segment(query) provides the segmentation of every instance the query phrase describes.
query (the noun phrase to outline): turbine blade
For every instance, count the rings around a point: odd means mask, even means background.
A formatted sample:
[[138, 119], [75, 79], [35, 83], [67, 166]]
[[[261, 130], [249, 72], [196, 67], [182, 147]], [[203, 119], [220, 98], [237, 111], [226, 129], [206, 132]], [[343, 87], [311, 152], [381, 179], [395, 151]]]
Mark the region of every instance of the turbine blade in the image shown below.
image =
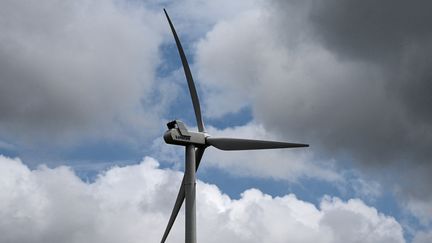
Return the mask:
[[[165, 242], [171, 229], [173, 225], [185, 198], [185, 191], [184, 184], [185, 178], [184, 176], [177, 196], [175, 204], [173, 209], [168, 223], [161, 241], [161, 243]], [[201, 160], [205, 149], [204, 147], [198, 147], [195, 152], [196, 160], [196, 171], [198, 168]]]
[[303, 147], [308, 147], [308, 144], [290, 143], [273, 141], [255, 140], [249, 139], [227, 138], [207, 137], [206, 140], [207, 144], [215, 147], [222, 150], [246, 150], [269, 149], [288, 148]]
[[183, 177], [182, 183], [176, 199], [175, 204], [173, 209], [169, 220], [163, 236], [161, 242], [162, 243], [164, 243], [167, 238], [170, 231], [174, 223], [180, 209], [182, 205], [185, 198], [185, 192], [184, 183], [185, 177]]
[[181, 44], [174, 27], [168, 15], [166, 10], [164, 8], [164, 11], [168, 21], [174, 37], [178, 50], [182, 63], [187, 81], [194, 109], [196, 119], [199, 132], [205, 132], [205, 130], [202, 118], [199, 100], [195, 86], [189, 66]]

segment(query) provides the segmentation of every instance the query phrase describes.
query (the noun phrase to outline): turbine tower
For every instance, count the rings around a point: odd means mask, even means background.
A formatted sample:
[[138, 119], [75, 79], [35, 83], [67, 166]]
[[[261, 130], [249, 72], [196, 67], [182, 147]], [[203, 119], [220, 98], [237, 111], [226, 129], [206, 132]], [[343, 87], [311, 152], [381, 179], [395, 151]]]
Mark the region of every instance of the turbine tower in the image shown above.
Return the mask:
[[307, 147], [310, 145], [305, 144], [258, 140], [233, 138], [213, 137], [206, 133], [202, 117], [198, 96], [189, 66], [181, 44], [174, 27], [165, 9], [164, 11], [174, 37], [181, 60], [191, 97], [197, 124], [198, 132], [189, 131], [181, 120], [175, 120], [167, 123], [168, 130], [164, 133], [164, 139], [166, 143], [185, 147], [185, 173], [168, 223], [161, 241], [161, 243], [165, 242], [172, 227], [184, 200], [186, 201], [185, 221], [185, 243], [196, 243], [196, 206], [195, 202], [196, 182], [195, 173], [199, 166], [202, 157], [206, 148], [212, 146], [221, 150], [246, 150], [269, 149]]

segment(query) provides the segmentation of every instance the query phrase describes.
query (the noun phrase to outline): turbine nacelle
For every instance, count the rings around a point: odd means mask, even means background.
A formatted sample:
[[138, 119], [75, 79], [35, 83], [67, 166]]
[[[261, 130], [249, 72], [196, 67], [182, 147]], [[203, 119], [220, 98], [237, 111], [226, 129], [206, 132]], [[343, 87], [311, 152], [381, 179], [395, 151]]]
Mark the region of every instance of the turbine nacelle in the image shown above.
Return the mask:
[[195, 132], [188, 131], [185, 125], [182, 121], [178, 120], [175, 120], [168, 123], [167, 122], [167, 126], [169, 130], [165, 132], [164, 136], [163, 136], [165, 141], [167, 144], [182, 145], [184, 146], [189, 145], [194, 145], [201, 146], [206, 144], [206, 135], [205, 133]]

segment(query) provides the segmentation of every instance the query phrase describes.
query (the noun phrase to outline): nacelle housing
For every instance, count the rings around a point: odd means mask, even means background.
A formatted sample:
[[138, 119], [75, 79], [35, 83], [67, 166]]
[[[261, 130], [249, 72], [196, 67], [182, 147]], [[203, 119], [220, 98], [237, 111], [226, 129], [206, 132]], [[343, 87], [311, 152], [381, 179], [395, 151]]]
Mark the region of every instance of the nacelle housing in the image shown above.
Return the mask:
[[204, 133], [196, 132], [191, 132], [187, 130], [185, 126], [181, 121], [177, 120], [170, 122], [166, 125], [168, 126], [169, 130], [165, 132], [164, 137], [165, 142], [169, 144], [182, 145], [187, 145], [191, 144], [198, 145], [205, 145], [206, 141], [206, 136]]

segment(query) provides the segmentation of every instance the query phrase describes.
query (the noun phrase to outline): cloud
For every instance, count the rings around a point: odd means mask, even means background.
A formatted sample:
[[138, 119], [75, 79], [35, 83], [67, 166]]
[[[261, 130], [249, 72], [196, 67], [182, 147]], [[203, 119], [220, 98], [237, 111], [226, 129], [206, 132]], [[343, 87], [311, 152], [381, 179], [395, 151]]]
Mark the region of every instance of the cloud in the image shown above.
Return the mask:
[[[220, 117], [230, 112], [237, 112], [249, 103], [251, 97], [248, 97], [254, 84], [257, 80], [258, 70], [256, 70], [256, 62], [258, 61], [260, 52], [249, 52], [254, 47], [256, 42], [258, 46], [262, 43], [260, 36], [268, 36], [264, 33], [255, 31], [254, 26], [258, 20], [259, 12], [255, 11], [251, 11], [242, 14], [233, 20], [229, 21], [223, 21], [217, 24], [212, 31], [208, 32], [205, 40], [198, 43], [197, 52], [197, 67], [199, 79], [203, 80], [204, 94], [205, 115], [209, 117]], [[248, 39], [258, 39], [258, 41], [249, 42]]]
[[52, 0], [42, 3], [36, 3], [29, 1], [2, 1], [0, 5], [0, 114], [0, 130], [2, 137], [32, 145], [38, 140], [62, 143], [77, 138], [94, 138], [95, 135], [110, 139], [122, 137], [129, 139], [138, 132], [143, 136], [147, 134], [146, 129], [153, 131], [158, 118], [157, 110], [142, 107], [152, 89], [156, 67], [159, 61], [158, 47], [162, 40], [161, 25], [165, 23], [161, 13], [155, 13], [141, 6], [114, 1], [63, 1]]
[[415, 197], [408, 197], [403, 203], [407, 210], [412, 214], [419, 219], [420, 219], [420, 223], [427, 226], [432, 224], [432, 205], [431, 207], [432, 200], [430, 199], [419, 199]]
[[[419, 0], [410, 3], [403, 1], [382, 1], [378, 2], [368, 1], [357, 2], [350, 1], [318, 1], [311, 12], [312, 27], [324, 46], [330, 50], [339, 58], [344, 61], [348, 60], [369, 63], [380, 68], [384, 89], [380, 92], [382, 96], [392, 100], [400, 115], [387, 120], [377, 118], [378, 122], [385, 122], [386, 127], [379, 130], [388, 130], [387, 141], [380, 140], [375, 128], [364, 132], [370, 139], [381, 142], [370, 144], [380, 150], [367, 150], [372, 157], [370, 161], [375, 163], [376, 154], [383, 154], [380, 162], [388, 160], [402, 161], [402, 165], [393, 163], [391, 165], [404, 168], [399, 189], [407, 207], [424, 222], [430, 222], [432, 217], [430, 208], [432, 192], [428, 186], [431, 182], [432, 167], [430, 163], [432, 158], [431, 150], [432, 132], [432, 113], [430, 108], [432, 85], [431, 87], [432, 33], [426, 23], [432, 22], [432, 17], [426, 9], [431, 7], [431, 2]], [[388, 115], [388, 105], [379, 104]], [[392, 152], [395, 156], [389, 156]]]
[[311, 144], [315, 154], [322, 160], [334, 159], [339, 162], [353, 161], [358, 167], [378, 176], [384, 172], [395, 176], [382, 176], [379, 182], [391, 190], [402, 190], [401, 202], [411, 198], [430, 203], [431, 165], [432, 123], [429, 105], [432, 91], [430, 86], [431, 34], [426, 24], [430, 22], [430, 16], [425, 9], [430, 7], [427, 1], [404, 2], [336, 1], [277, 1], [239, 13], [235, 18], [218, 22], [197, 45], [196, 64], [199, 76], [206, 92], [203, 96], [207, 117], [218, 117], [237, 112], [246, 106], [251, 108], [255, 122], [263, 125], [268, 132], [279, 135], [287, 140], [303, 141]]
[[415, 236], [413, 240], [413, 243], [424, 243], [431, 242], [432, 240], [432, 232], [419, 231]]
[[[211, 116], [218, 116], [237, 111], [250, 103], [254, 113], [254, 118], [265, 126], [289, 137], [308, 139], [328, 154], [349, 152], [349, 154], [365, 162], [385, 161], [395, 159], [409, 152], [404, 146], [414, 141], [412, 135], [418, 132], [416, 127], [411, 127], [405, 110], [401, 108], [399, 100], [387, 94], [387, 85], [383, 76], [383, 70], [367, 63], [354, 60], [342, 60], [333, 52], [317, 40], [308, 21], [308, 13], [292, 15], [288, 14], [298, 9], [296, 5], [287, 4], [286, 8], [279, 10], [261, 8], [238, 15], [236, 19], [217, 24], [197, 46], [197, 64], [199, 75], [209, 95], [204, 95], [207, 113]], [[292, 25], [282, 26], [282, 23], [291, 22], [304, 24], [299, 26]], [[396, 157], [393, 152], [396, 148], [400, 151]], [[421, 141], [428, 141], [426, 133]]]
[[350, 178], [349, 182], [350, 181], [355, 192], [355, 193], [361, 197], [367, 198], [373, 200], [377, 198], [382, 195], [383, 191], [382, 185], [376, 181], [370, 179], [368, 180], [363, 179], [360, 175], [358, 178]]
[[[431, 102], [429, 93], [432, 89], [430, 84], [431, 74], [430, 69], [432, 54], [431, 44], [432, 33], [426, 23], [431, 22], [432, 18], [425, 9], [431, 8], [431, 3], [427, 1], [417, 1], [410, 3], [403, 1], [382, 1], [378, 3], [371, 1], [337, 1], [318, 1], [311, 10], [311, 26], [323, 45], [344, 61], [351, 60], [369, 63], [378, 67], [383, 75], [382, 79], [385, 84], [385, 90], [381, 91], [382, 94], [394, 99], [398, 109], [403, 111], [408, 128], [398, 130], [394, 123], [388, 124], [400, 135], [399, 140], [411, 141], [410, 138], [416, 138], [418, 143], [426, 143], [431, 141], [430, 131], [423, 135], [422, 132], [431, 130], [431, 113], [427, 105]], [[415, 159], [430, 159], [430, 147], [419, 145], [411, 148], [418, 154]]]
[[[35, 170], [31, 170], [18, 159], [13, 159], [1, 156], [0, 160], [1, 174], [0, 206], [2, 242], [130, 242], [154, 242], [159, 240], [167, 221], [182, 174], [176, 171], [159, 169], [156, 159], [146, 157], [141, 164], [121, 167], [114, 167], [100, 174], [94, 182], [82, 182], [69, 167], [49, 168], [42, 166]], [[216, 186], [199, 181], [197, 186], [198, 190], [198, 240], [205, 242], [288, 242], [404, 242], [402, 235], [402, 228], [394, 218], [379, 213], [375, 208], [368, 206], [358, 199], [352, 199], [346, 202], [336, 198], [324, 197], [318, 209], [313, 204], [298, 199], [292, 194], [281, 197], [272, 197], [254, 189], [246, 190], [237, 201], [220, 192]], [[183, 229], [184, 217], [182, 212], [168, 240], [175, 242], [183, 242]]]

